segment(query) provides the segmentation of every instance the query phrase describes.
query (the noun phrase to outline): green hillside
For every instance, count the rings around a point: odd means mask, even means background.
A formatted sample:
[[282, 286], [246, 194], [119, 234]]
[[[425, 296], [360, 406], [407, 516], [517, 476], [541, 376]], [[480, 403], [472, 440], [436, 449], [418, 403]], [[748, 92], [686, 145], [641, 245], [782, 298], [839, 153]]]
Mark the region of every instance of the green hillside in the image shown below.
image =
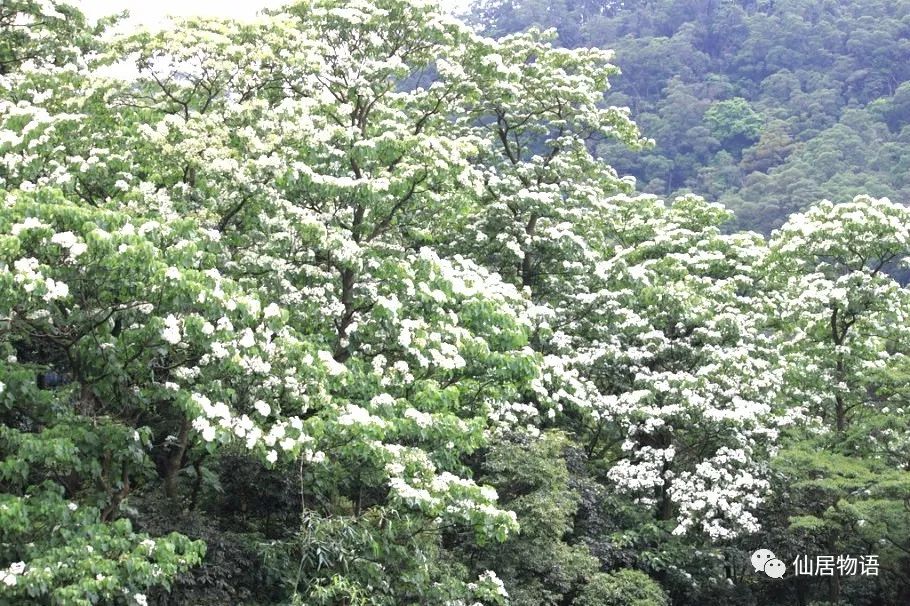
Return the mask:
[[488, 34], [501, 35], [536, 27], [557, 29], [559, 43], [568, 47], [614, 48], [622, 76], [615, 79], [607, 103], [631, 107], [634, 119], [656, 145], [648, 152], [635, 152], [615, 143], [599, 145], [597, 152], [621, 173], [635, 175], [642, 190], [665, 196], [692, 191], [723, 203], [736, 212], [739, 227], [767, 232], [785, 222], [787, 215], [823, 198], [845, 202], [861, 192], [905, 201], [910, 195], [910, 0], [634, 0], [622, 2], [607, 0], [489, 0], [474, 6], [471, 19]]

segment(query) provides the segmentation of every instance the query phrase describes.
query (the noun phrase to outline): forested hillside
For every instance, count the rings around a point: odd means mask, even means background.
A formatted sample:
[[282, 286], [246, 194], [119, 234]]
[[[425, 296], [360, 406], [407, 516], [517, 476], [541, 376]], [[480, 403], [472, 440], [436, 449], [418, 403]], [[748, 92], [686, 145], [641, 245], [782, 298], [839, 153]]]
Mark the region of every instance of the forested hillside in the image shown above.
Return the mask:
[[910, 199], [910, 42], [910, 1], [898, 0], [485, 0], [474, 6], [470, 19], [487, 34], [502, 35], [536, 27], [557, 29], [559, 44], [570, 48], [587, 46], [614, 49], [623, 76], [614, 79], [607, 103], [631, 107], [633, 118], [657, 144], [646, 153], [631, 152], [619, 144], [600, 145], [596, 152], [623, 174], [635, 175], [642, 190], [666, 196], [695, 191], [736, 211], [736, 226], [768, 233], [783, 224], [788, 215], [824, 198], [845, 202], [861, 192], [898, 200]]
[[[108, 40], [73, 7], [56, 0], [5, 0], [0, 15], [0, 606], [790, 606], [905, 606], [910, 600], [910, 292], [893, 277], [910, 255], [910, 211], [898, 196], [900, 172], [870, 158], [899, 158], [902, 116], [899, 5], [883, 4], [869, 21], [842, 9], [820, 11], [813, 26], [777, 5], [655, 3], [601, 10], [597, 18], [556, 1], [544, 12], [574, 25], [562, 38], [574, 47], [596, 31], [622, 48], [661, 48], [619, 73], [608, 50], [564, 47], [537, 29], [496, 38], [481, 34], [426, 0], [301, 0], [249, 22], [197, 18]], [[736, 229], [731, 211], [696, 194], [668, 199], [639, 191], [626, 172], [652, 171], [637, 183], [667, 193], [690, 181], [708, 195], [776, 209], [760, 227], [782, 224], [769, 235]], [[531, 4], [489, 18], [493, 34], [531, 24]], [[728, 191], [706, 171], [720, 155], [720, 175], [768, 162], [759, 172]], [[835, 94], [814, 75], [823, 54], [846, 84]], [[817, 199], [832, 184], [896, 197], [836, 194], [837, 204]], [[811, 180], [832, 156], [842, 172], [824, 182]], [[799, 183], [788, 198], [776, 197], [791, 172]], [[628, 27], [665, 38], [625, 38]], [[832, 115], [796, 110], [825, 102]], [[743, 76], [714, 76], [717, 65]], [[703, 140], [703, 157], [685, 145]], [[818, 39], [832, 54], [809, 51]]]

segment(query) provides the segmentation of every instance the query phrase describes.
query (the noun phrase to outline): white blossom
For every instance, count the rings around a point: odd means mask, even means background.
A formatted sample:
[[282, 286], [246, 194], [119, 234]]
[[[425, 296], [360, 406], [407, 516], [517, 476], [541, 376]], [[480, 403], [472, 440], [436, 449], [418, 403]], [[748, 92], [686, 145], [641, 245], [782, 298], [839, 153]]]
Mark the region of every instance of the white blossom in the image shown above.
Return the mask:
[[171, 344], [177, 344], [181, 342], [182, 338], [180, 322], [173, 314], [169, 314], [165, 319], [165, 326], [161, 333], [162, 339]]

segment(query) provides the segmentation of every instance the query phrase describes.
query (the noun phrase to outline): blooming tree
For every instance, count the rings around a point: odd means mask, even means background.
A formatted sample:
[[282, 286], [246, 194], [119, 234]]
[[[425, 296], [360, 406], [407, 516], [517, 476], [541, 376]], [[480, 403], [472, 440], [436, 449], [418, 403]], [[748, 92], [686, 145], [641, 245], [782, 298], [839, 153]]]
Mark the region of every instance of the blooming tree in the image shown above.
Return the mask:
[[[786, 363], [783, 390], [788, 412], [802, 423], [789, 431], [788, 447], [776, 462], [789, 500], [789, 529], [804, 549], [854, 550], [871, 543], [897, 579], [907, 537], [906, 504], [909, 496], [906, 463], [908, 443], [906, 395], [903, 390], [908, 347], [907, 321], [910, 305], [906, 290], [892, 276], [910, 252], [910, 213], [905, 206], [861, 195], [848, 203], [822, 202], [793, 217], [771, 237], [767, 267], [770, 297], [777, 321], [776, 344]], [[841, 599], [841, 581], [832, 579], [827, 590], [831, 599]]]
[[[51, 96], [33, 94], [38, 71], [27, 73], [9, 88], [31, 94], [5, 117], [4, 182], [11, 192], [7, 267], [12, 267], [7, 318], [51, 325], [36, 335], [30, 323], [8, 337], [13, 350], [36, 348], [29, 363], [48, 366], [36, 371], [68, 377], [64, 392], [78, 391], [90, 417], [116, 410], [126, 433], [157, 454], [153, 470], [147, 454], [135, 462], [178, 508], [193, 507], [198, 490], [184, 480], [190, 467], [199, 482], [207, 455], [240, 445], [268, 467], [299, 461], [301, 478], [315, 487], [302, 501], [324, 525], [339, 514], [372, 533], [361, 549], [396, 550], [395, 541], [406, 540], [417, 551], [433, 548], [417, 532], [437, 535], [450, 524], [467, 528], [482, 540], [502, 540], [517, 527], [512, 513], [495, 508], [496, 491], [473, 483], [464, 459], [486, 441], [488, 419], [518, 396], [537, 374], [538, 357], [527, 345], [526, 299], [517, 289], [462, 256], [440, 257], [412, 227], [423, 221], [440, 228], [455, 215], [472, 174], [466, 158], [475, 146], [444, 131], [450, 87], [401, 88], [467, 31], [429, 7], [391, 2], [342, 7], [329, 3], [301, 4], [247, 27], [224, 21], [192, 21], [158, 34], [140, 34], [117, 43], [103, 61], [129, 55], [138, 63], [138, 79], [118, 82], [86, 69], [59, 76]], [[330, 571], [355, 565], [376, 587], [376, 599], [425, 588], [430, 581], [417, 574], [405, 584], [376, 579], [375, 564], [344, 558], [330, 563], [325, 578], [294, 588], [298, 596], [363, 590], [336, 587]], [[137, 481], [132, 470], [100, 453], [101, 521], [118, 519]], [[376, 538], [390, 515], [404, 520], [381, 548]], [[385, 24], [390, 15], [404, 16], [418, 21], [405, 32]], [[310, 546], [294, 538], [287, 547], [307, 555]], [[57, 301], [60, 308], [44, 313], [34, 307]], [[32, 440], [33, 426], [25, 424], [18, 434]], [[31, 309], [17, 303], [27, 293]], [[76, 489], [63, 485], [62, 499]]]
[[305, 0], [245, 22], [195, 18], [102, 42], [75, 9], [59, 2], [15, 1], [0, 9], [0, 601], [73, 604], [228, 603], [362, 604], [579, 604], [604, 599], [666, 601], [634, 566], [691, 589], [691, 570], [720, 579], [720, 549], [746, 549], [762, 513], [780, 511], [783, 480], [796, 494], [776, 532], [809, 529], [831, 549], [845, 544], [845, 529], [904, 533], [905, 465], [908, 297], [891, 272], [907, 251], [910, 216], [902, 205], [864, 197], [843, 205], [823, 203], [794, 218], [767, 243], [757, 234], [724, 232], [730, 213], [693, 195], [666, 202], [643, 195], [592, 151], [606, 138], [636, 149], [648, 145], [625, 109], [607, 106], [603, 96], [617, 72], [607, 51], [555, 48], [551, 31], [486, 39], [423, 0]]
[[589, 452], [606, 457], [611, 466], [607, 474], [618, 490], [636, 495], [638, 502], [651, 506], [657, 519], [675, 521], [674, 533], [701, 532], [717, 541], [759, 529], [754, 510], [767, 490], [767, 458], [774, 451], [777, 434], [773, 405], [782, 380], [763, 332], [765, 310], [755, 283], [757, 263], [766, 253], [760, 238], [750, 235], [721, 236], [717, 226], [729, 217], [725, 211], [696, 198], [679, 198], [671, 206], [653, 198], [612, 198], [613, 216], [602, 228], [614, 238], [613, 254], [598, 262], [573, 305], [558, 308], [551, 341], [555, 346], [553, 367], [563, 369], [564, 402], [585, 412], [580, 427], [587, 434]]

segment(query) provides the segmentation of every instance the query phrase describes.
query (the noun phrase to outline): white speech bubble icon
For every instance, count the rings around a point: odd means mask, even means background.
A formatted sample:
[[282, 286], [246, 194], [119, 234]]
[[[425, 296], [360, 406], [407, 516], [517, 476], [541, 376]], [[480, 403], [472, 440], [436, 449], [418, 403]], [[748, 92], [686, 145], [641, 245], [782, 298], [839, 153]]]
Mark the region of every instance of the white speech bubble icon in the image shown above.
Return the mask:
[[784, 562], [775, 558], [773, 558], [765, 563], [764, 571], [769, 577], [778, 579], [783, 577], [786, 571], [786, 566]]
[[752, 554], [750, 560], [756, 572], [764, 570], [766, 563], [776, 557], [773, 552], [767, 549], [759, 549]]

